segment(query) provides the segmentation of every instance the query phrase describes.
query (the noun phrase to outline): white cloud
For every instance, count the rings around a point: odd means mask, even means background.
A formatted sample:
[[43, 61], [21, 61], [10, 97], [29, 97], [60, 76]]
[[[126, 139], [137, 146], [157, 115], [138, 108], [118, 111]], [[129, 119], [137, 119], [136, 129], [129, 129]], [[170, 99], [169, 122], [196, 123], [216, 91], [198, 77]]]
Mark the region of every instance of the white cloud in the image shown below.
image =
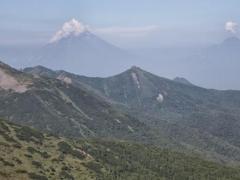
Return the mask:
[[94, 32], [97, 33], [109, 35], [115, 35], [127, 37], [133, 37], [144, 36], [151, 33], [156, 31], [159, 30], [159, 26], [153, 25], [149, 26], [137, 27], [111, 27], [101, 28], [93, 29]]
[[70, 35], [74, 35], [77, 36], [83, 32], [87, 31], [88, 30], [88, 26], [83, 24], [75, 19], [73, 17], [73, 19], [69, 21], [64, 23], [61, 29], [55, 33], [53, 37], [51, 38], [50, 42], [55, 42], [60, 40], [61, 39]]
[[232, 21], [229, 21], [225, 23], [225, 30], [227, 31], [235, 34], [237, 32], [238, 28], [238, 24], [237, 23]]
[[49, 42], [51, 43], [59, 41], [61, 39], [66, 37], [70, 35], [78, 36], [79, 35], [83, 32], [90, 31], [97, 34], [102, 35], [110, 36], [125, 37], [143, 37], [156, 31], [159, 30], [159, 26], [154, 25], [138, 27], [112, 27], [98, 28], [90, 27], [80, 22], [73, 18], [73, 19], [69, 21], [64, 23], [60, 30], [56, 32]]

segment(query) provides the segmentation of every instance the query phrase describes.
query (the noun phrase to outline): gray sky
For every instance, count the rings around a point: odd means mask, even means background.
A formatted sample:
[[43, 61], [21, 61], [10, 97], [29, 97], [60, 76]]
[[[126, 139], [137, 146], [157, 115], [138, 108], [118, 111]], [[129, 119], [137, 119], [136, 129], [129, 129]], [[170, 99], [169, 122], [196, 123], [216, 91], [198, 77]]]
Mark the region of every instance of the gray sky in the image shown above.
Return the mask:
[[[192, 55], [195, 51], [194, 47], [205, 47], [215, 44], [221, 43], [225, 38], [233, 36], [240, 37], [239, 29], [240, 17], [240, 0], [170, 0], [122, 0], [120, 1], [114, 0], [22, 0], [0, 0], [0, 55], [6, 54], [8, 64], [22, 66], [20, 57], [25, 60], [25, 53], [34, 51], [35, 46], [40, 47], [46, 44], [55, 37], [54, 34], [63, 28], [64, 23], [68, 22], [73, 18], [79, 21], [81, 28], [87, 28], [100, 37], [119, 47], [129, 50], [138, 49], [137, 54], [144, 52], [140, 49], [152, 48], [156, 50], [145, 52], [145, 57], [140, 59], [134, 64], [159, 75], [171, 78], [178, 76], [183, 76], [195, 83], [205, 87], [223, 89], [240, 89], [239, 80], [239, 68], [238, 56], [230, 62], [228, 58], [222, 58], [219, 62], [219, 58], [213, 59], [204, 64], [201, 57], [207, 54], [200, 54], [200, 56]], [[78, 73], [85, 72], [85, 75], [113, 75], [113, 72], [119, 72], [120, 70], [117, 64], [108, 72], [98, 71], [92, 67], [88, 69], [84, 68]], [[170, 50], [157, 50], [158, 47], [171, 48]], [[106, 67], [106, 61], [101, 64]]]
[[[172, 0], [168, 1], [160, 0], [123, 0], [119, 1], [109, 0], [71, 0], [67, 1], [63, 0], [6, 0], [1, 0], [0, 5], [0, 41], [1, 45], [26, 44], [45, 44], [62, 25], [65, 22], [74, 18], [87, 25], [103, 38], [122, 47], [150, 47], [169, 46], [198, 45], [219, 42], [231, 34], [229, 30], [227, 33], [224, 27], [226, 22], [240, 23], [240, 1], [236, 0], [204, 0], [200, 1], [190, 0]], [[237, 36], [240, 34], [235, 32]]]

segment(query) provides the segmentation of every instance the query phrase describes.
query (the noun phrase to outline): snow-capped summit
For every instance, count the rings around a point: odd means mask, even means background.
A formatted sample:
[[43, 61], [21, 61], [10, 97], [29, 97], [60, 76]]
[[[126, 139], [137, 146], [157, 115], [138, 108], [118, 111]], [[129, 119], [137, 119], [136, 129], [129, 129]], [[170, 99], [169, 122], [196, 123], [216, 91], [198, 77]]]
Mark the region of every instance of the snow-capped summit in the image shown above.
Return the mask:
[[50, 43], [53, 43], [58, 41], [62, 39], [63, 38], [70, 36], [78, 36], [82, 33], [87, 32], [89, 29], [87, 25], [85, 25], [82, 23], [73, 18], [73, 19], [69, 21], [64, 23], [61, 29], [55, 33], [53, 37], [51, 38]]

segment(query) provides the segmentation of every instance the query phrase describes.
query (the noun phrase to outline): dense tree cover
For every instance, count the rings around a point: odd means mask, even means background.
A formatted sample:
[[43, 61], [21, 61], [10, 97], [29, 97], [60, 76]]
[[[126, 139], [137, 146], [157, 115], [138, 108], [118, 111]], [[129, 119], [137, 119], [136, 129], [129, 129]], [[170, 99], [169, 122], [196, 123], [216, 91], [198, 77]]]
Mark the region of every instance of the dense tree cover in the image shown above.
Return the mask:
[[137, 144], [133, 142], [122, 141], [116, 140], [90, 139], [72, 140], [41, 133], [28, 127], [24, 127], [0, 120], [0, 179], [77, 179], [118, 180], [159, 180], [196, 180], [236, 180], [240, 179], [240, 170], [236, 167], [229, 167], [204, 160], [197, 156], [192, 156], [149, 145]]
[[226, 167], [213, 162], [206, 161], [196, 156], [191, 156], [158, 148], [153, 146], [148, 146], [126, 142], [109, 141], [99, 140], [95, 140], [90, 143], [86, 141], [82, 147], [85, 151], [93, 156], [96, 160], [98, 162], [104, 166], [108, 171], [104, 176], [105, 179], [148, 179], [166, 179], [187, 180], [185, 179], [194, 180], [194, 179], [201, 180], [212, 180], [217, 179], [221, 180], [230, 179], [240, 179], [240, 172], [236, 169], [230, 167]]
[[[55, 79], [61, 75], [71, 79], [74, 86], [82, 89], [84, 85], [88, 92], [97, 92], [97, 95], [111, 102], [118, 110], [120, 109], [128, 114], [138, 120], [144, 123], [148, 128], [143, 128], [139, 125], [130, 124], [130, 121], [124, 121], [118, 118], [109, 118], [107, 122], [115, 122], [119, 125], [125, 126], [125, 129], [120, 129], [119, 133], [127, 140], [133, 140], [130, 135], [134, 132], [136, 136], [134, 140], [138, 140], [138, 142], [150, 142], [160, 146], [173, 147], [178, 150], [194, 151], [219, 162], [236, 163], [240, 163], [240, 121], [240, 91], [222, 91], [202, 88], [182, 81], [171, 80], [155, 75], [137, 67], [133, 67], [120, 74], [114, 76], [103, 78], [82, 76], [63, 71], [55, 71], [38, 66], [38, 67], [29, 68], [25, 69], [25, 72], [43, 77], [49, 77]], [[112, 126], [103, 126], [102, 131], [108, 131], [113, 130], [109, 137], [117, 137], [112, 133], [119, 129]], [[99, 131], [104, 118], [99, 121], [93, 121], [94, 123], [101, 122], [91, 131], [95, 132]], [[129, 130], [128, 125], [134, 130], [127, 134], [125, 130]], [[85, 107], [81, 103], [79, 107]], [[71, 99], [79, 99], [75, 97]]]

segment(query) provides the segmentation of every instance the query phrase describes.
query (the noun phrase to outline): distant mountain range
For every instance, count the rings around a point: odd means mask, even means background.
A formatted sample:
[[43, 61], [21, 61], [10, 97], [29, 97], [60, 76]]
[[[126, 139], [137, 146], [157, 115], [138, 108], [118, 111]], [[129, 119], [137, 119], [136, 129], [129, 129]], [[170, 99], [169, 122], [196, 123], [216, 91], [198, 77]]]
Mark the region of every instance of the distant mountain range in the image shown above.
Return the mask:
[[144, 141], [148, 136], [152, 137], [148, 132], [148, 127], [129, 114], [120, 111], [103, 98], [94, 93], [89, 91], [85, 86], [79, 86], [77, 87], [72, 84], [72, 80], [60, 75], [55, 79], [32, 75], [21, 72], [14, 69], [5, 64], [0, 63], [0, 116], [17, 123], [31, 126], [41, 130], [69, 137], [100, 137], [115, 138]]
[[214, 159], [230, 162], [235, 162], [240, 160], [240, 151], [239, 132], [240, 124], [239, 120], [240, 98], [240, 91], [220, 91], [201, 88], [194, 85], [188, 85], [154, 75], [137, 67], [133, 67], [118, 75], [106, 78], [94, 78], [76, 75], [63, 71], [54, 71], [41, 66], [25, 69], [21, 72], [1, 63], [1, 76], [0, 83], [1, 87], [0, 96], [0, 116], [17, 123], [33, 126], [38, 129], [69, 137], [102, 137], [123, 139], [154, 144], [177, 149], [186, 149], [200, 152]]
[[[38, 66], [20, 71], [0, 62], [0, 115], [6, 119], [20, 124], [32, 126], [40, 130], [68, 137], [101, 137], [136, 141], [174, 148], [178, 150], [198, 152], [205, 156], [219, 161], [236, 163], [240, 161], [240, 120], [240, 91], [229, 90], [223, 91], [201, 88], [183, 78], [169, 79], [160, 77], [135, 66], [117, 75], [104, 78], [81, 76], [71, 72], [80, 72], [84, 73], [84, 69], [99, 70], [104, 71], [103, 65], [109, 71], [116, 72], [115, 68], [109, 69], [109, 67], [115, 67], [119, 65], [119, 70], [133, 63], [136, 59], [127, 52], [108, 43], [86, 30], [76, 36], [71, 34], [56, 41], [49, 43], [33, 56], [31, 62], [43, 64], [54, 69], [49, 69], [43, 66]], [[238, 62], [240, 40], [234, 37], [226, 40], [221, 44], [205, 48], [180, 63], [194, 76], [223, 78], [232, 76], [238, 80]], [[71, 73], [64, 70], [54, 70], [60, 68], [69, 69]], [[222, 81], [216, 81], [217, 85]]]
[[135, 55], [140, 57], [145, 60], [138, 60], [139, 67], [140, 66], [162, 76], [166, 76], [172, 78], [178, 76], [184, 77], [188, 79], [195, 84], [205, 87], [217, 89], [236, 89], [240, 90], [239, 80], [238, 78], [240, 74], [239, 73], [238, 67], [240, 67], [240, 55], [239, 51], [240, 47], [240, 42], [239, 38], [235, 37], [231, 37], [222, 41], [222, 42], [211, 45], [200, 47], [191, 47], [183, 48], [185, 47], [173, 48], [155, 48], [151, 49], [145, 48], [146, 49], [135, 50]]
[[56, 78], [60, 77], [71, 80], [72, 84], [77, 87], [86, 87], [88, 91], [93, 92], [109, 102], [116, 108], [128, 113], [138, 119], [146, 125], [153, 131], [172, 144], [176, 142], [178, 147], [190, 148], [192, 150], [202, 151], [203, 153], [208, 154], [213, 158], [220, 159], [226, 161], [239, 161], [240, 157], [240, 148], [239, 133], [240, 123], [239, 119], [240, 115], [240, 91], [221, 91], [201, 88], [194, 85], [185, 84], [181, 82], [160, 77], [145, 71], [137, 67], [133, 67], [118, 75], [106, 78], [94, 78], [72, 74], [65, 71], [53, 71], [40, 66], [36, 66], [38, 67], [25, 69], [24, 72], [45, 77]]
[[[239, 72], [240, 62], [240, 40], [236, 37], [231, 37], [218, 44], [203, 48], [183, 49], [163, 48], [137, 52], [125, 50], [103, 40], [73, 18], [63, 26], [46, 45], [40, 48], [26, 49], [21, 50], [0, 48], [0, 56], [4, 58], [0, 65], [0, 179], [34, 179], [38, 180], [61, 179], [133, 180], [158, 179], [204, 179], [235, 180], [240, 179], [239, 167], [240, 163], [240, 95]], [[203, 88], [197, 84], [204, 84], [219, 88], [239, 90], [222, 90]], [[19, 70], [5, 63], [5, 58], [9, 59], [11, 65], [18, 64]], [[158, 74], [168, 74], [171, 79], [160, 76], [150, 72]], [[153, 71], [144, 70], [145, 68]]]
[[236, 37], [232, 37], [225, 39], [222, 43], [208, 47], [203, 49], [197, 53], [187, 58], [187, 59], [183, 64], [185, 67], [185, 71], [199, 79], [199, 84], [204, 84], [208, 81], [209, 87], [217, 87], [220, 89], [240, 89], [238, 81], [239, 73], [238, 68], [240, 65], [240, 40]]
[[222, 91], [207, 89], [160, 77], [145, 71], [135, 66], [120, 74], [106, 78], [95, 78], [77, 75], [60, 70], [56, 71], [40, 66], [24, 69], [23, 72], [14, 69], [5, 64], [1, 63], [0, 96], [0, 116], [17, 123], [34, 127], [40, 130], [68, 137], [80, 137], [84, 138], [95, 137], [101, 137], [113, 139], [122, 139], [144, 143], [153, 144], [163, 147], [173, 148], [178, 151], [201, 153], [201, 155], [217, 161], [232, 163], [236, 163], [240, 161], [240, 146], [239, 135], [240, 123], [239, 119], [240, 115], [240, 91]]
[[129, 60], [134, 57], [130, 53], [111, 44], [103, 40], [95, 35], [89, 31], [85, 31], [76, 36], [70, 34], [70, 35], [59, 40], [60, 41], [50, 43], [45, 46], [38, 51], [40, 52], [35, 53], [29, 61], [34, 64], [39, 64], [55, 69], [65, 69], [72, 72], [83, 72], [88, 69], [96, 70], [104, 64], [106, 68], [115, 66], [119, 65], [120, 70], [129, 66]]
[[91, 76], [97, 76], [106, 77], [123, 71], [132, 65], [136, 65], [162, 76], [172, 78], [178, 76], [185, 77], [195, 84], [205, 87], [220, 89], [240, 89], [238, 81], [239, 71], [238, 72], [240, 53], [240, 40], [236, 37], [231, 37], [226, 39], [221, 43], [214, 45], [202, 47], [175, 48], [171, 47], [167, 48], [139, 49], [136, 50], [120, 48], [102, 39], [96, 35], [90, 30], [86, 28], [79, 32], [74, 29], [55, 41], [51, 41], [47, 44], [41, 47], [0, 47], [0, 57], [13, 66], [19, 68], [41, 65], [55, 70], [62, 69], [73, 73]]

